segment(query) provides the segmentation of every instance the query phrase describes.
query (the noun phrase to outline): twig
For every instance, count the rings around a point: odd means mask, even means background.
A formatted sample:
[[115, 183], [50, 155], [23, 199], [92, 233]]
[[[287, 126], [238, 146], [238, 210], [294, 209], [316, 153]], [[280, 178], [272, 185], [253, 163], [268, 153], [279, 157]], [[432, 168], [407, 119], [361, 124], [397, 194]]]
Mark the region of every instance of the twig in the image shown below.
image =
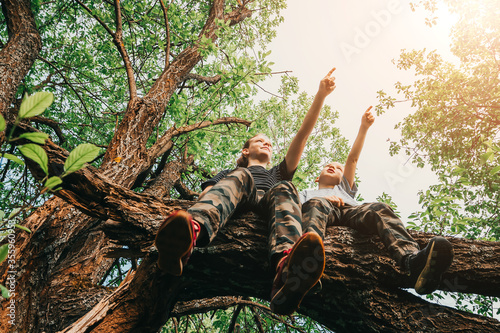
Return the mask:
[[67, 79], [63, 73], [51, 62], [40, 56], [37, 57], [37, 58], [48, 64], [50, 66], [55, 69], [56, 72], [61, 76], [64, 81], [71, 89], [75, 93], [77, 97], [80, 101], [88, 117], [92, 118], [82, 98], [73, 86]]

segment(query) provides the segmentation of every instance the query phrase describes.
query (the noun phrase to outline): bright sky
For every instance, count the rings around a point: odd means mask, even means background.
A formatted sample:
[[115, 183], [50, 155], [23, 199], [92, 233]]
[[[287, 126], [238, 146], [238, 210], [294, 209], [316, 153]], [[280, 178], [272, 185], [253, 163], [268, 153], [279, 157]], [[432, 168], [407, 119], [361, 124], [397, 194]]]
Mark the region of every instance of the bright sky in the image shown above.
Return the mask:
[[[356, 137], [362, 115], [368, 106], [377, 104], [376, 92], [381, 89], [395, 97], [394, 83], [398, 81], [408, 84], [415, 79], [412, 73], [398, 70], [391, 60], [399, 58], [402, 49], [436, 49], [446, 58], [451, 59], [449, 33], [452, 19], [446, 11], [438, 12], [438, 25], [431, 28], [425, 25], [425, 18], [429, 14], [422, 9], [412, 12], [407, 1], [395, 0], [346, 1], [342, 0], [288, 0], [288, 7], [283, 13], [285, 20], [278, 29], [276, 38], [270, 46], [271, 53], [270, 60], [275, 62], [274, 71], [290, 70], [292, 75], [298, 77], [300, 89], [312, 95], [316, 93], [319, 81], [332, 67], [336, 67], [336, 89], [325, 101], [340, 113], [340, 119], [337, 123], [345, 137], [352, 143]], [[377, 118], [368, 133], [364, 148], [358, 163], [358, 174], [362, 181], [358, 190], [367, 202], [372, 201], [383, 192], [391, 195], [404, 219], [419, 208], [417, 192], [436, 182], [437, 177], [429, 170], [418, 168], [410, 163], [404, 155], [397, 157], [390, 157], [388, 139], [395, 141], [399, 138], [399, 131], [394, 129], [395, 124], [403, 119], [411, 110], [408, 103], [401, 104]], [[279, 77], [263, 84], [266, 90], [277, 92]]]

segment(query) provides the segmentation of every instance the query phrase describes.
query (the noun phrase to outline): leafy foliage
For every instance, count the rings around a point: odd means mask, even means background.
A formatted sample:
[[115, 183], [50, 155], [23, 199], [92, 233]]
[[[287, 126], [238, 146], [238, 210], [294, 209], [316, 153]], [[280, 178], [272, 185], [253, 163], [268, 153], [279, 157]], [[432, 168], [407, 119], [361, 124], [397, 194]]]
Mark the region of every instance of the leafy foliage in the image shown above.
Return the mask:
[[[82, 144], [76, 147], [70, 154], [64, 165], [64, 173], [58, 176], [53, 176], [49, 178], [48, 161], [48, 157], [45, 151], [40, 145], [44, 145], [49, 136], [48, 134], [39, 132], [27, 133], [23, 133], [17, 137], [11, 138], [15, 128], [23, 118], [30, 118], [41, 114], [53, 103], [54, 99], [53, 94], [49, 92], [38, 92], [24, 98], [20, 106], [18, 115], [14, 124], [7, 138], [7, 143], [11, 143], [13, 149], [19, 140], [27, 140], [35, 143], [28, 143], [17, 147], [18, 151], [25, 157], [36, 163], [41, 169], [45, 176], [44, 180], [45, 184], [43, 188], [38, 188], [29, 200], [34, 201], [38, 199], [46, 189], [50, 191], [56, 186], [62, 183], [62, 178], [70, 173], [78, 170], [84, 167], [85, 163], [90, 162], [96, 158], [99, 152], [99, 148], [91, 144]], [[1, 157], [14, 162], [23, 167], [25, 163], [18, 157], [12, 154], [6, 153], [3, 146]], [[19, 204], [14, 200], [13, 204], [23, 208], [31, 206], [25, 202]], [[9, 171], [9, 162], [5, 166], [3, 179], [5, 179]], [[11, 188], [8, 192], [7, 199], [15, 188]], [[14, 175], [18, 169], [14, 167]], [[9, 179], [11, 184], [13, 179]], [[8, 189], [9, 183], [7, 186], [3, 185]], [[13, 209], [13, 206], [8, 207]], [[27, 195], [25, 193], [23, 198]]]
[[[427, 163], [439, 175], [439, 183], [420, 193], [420, 200], [423, 210], [412, 214], [410, 225], [413, 229], [442, 234], [454, 234], [473, 239], [500, 241], [500, 78], [498, 74], [500, 51], [500, 26], [498, 22], [500, 2], [487, 0], [453, 1], [422, 0], [412, 6], [423, 6], [432, 15], [425, 22], [431, 26], [440, 18], [434, 16], [439, 4], [445, 3], [450, 11], [459, 17], [453, 29], [451, 50], [455, 58], [446, 62], [436, 51], [418, 50], [404, 50], [396, 63], [399, 69], [414, 71], [418, 79], [412, 84], [395, 83], [396, 90], [416, 109], [396, 127], [401, 129], [402, 138], [400, 142], [393, 142], [390, 149], [393, 154], [403, 149], [420, 167]], [[492, 303], [498, 300], [476, 295], [465, 295], [458, 293], [453, 295], [459, 308], [490, 316], [494, 314]], [[380, 113], [395, 106], [396, 99], [380, 90], [377, 112]], [[436, 299], [440, 296], [434, 293], [430, 298]]]
[[[427, 162], [439, 176], [441, 183], [421, 193], [421, 202], [427, 211], [415, 215], [422, 223], [424, 229], [498, 240], [500, 236], [498, 232], [500, 180], [499, 169], [500, 88], [498, 73], [498, 58], [500, 51], [498, 38], [500, 31], [498, 25], [494, 23], [499, 7], [499, 2], [478, 0], [466, 2], [445, 1], [452, 12], [460, 16], [452, 32], [452, 51], [457, 61], [452, 62], [446, 61], [434, 51], [404, 51], [397, 63], [398, 68], [406, 70], [412, 69], [419, 79], [409, 86], [398, 82], [395, 87], [417, 110], [398, 125], [402, 134], [402, 141], [392, 144], [391, 152], [395, 153], [402, 149], [420, 166]], [[393, 107], [395, 99], [380, 91], [379, 97], [381, 101], [378, 111]], [[422, 1], [423, 6], [431, 10], [436, 10], [436, 1]], [[428, 226], [429, 221], [440, 221], [438, 229]]]

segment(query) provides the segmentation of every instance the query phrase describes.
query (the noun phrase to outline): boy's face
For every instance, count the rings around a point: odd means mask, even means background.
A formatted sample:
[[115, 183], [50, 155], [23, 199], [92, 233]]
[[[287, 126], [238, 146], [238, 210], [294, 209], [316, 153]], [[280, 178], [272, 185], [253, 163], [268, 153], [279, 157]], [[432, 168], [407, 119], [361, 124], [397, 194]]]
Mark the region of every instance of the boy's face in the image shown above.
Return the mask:
[[339, 185], [342, 181], [344, 170], [344, 166], [337, 162], [331, 162], [326, 165], [322, 170], [320, 174], [316, 179], [315, 182], [318, 182], [320, 186], [332, 186]]

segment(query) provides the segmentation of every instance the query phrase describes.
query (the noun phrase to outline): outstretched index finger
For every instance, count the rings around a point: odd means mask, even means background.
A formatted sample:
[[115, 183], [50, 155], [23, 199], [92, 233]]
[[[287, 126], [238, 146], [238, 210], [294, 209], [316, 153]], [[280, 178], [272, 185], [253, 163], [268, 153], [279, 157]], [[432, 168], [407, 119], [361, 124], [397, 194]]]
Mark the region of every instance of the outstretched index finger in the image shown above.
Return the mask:
[[336, 70], [336, 67], [335, 67], [331, 69], [325, 77], [330, 77], [332, 73]]
[[370, 106], [370, 108], [369, 106], [365, 112], [366, 113], [367, 113], [371, 110], [373, 106]]

